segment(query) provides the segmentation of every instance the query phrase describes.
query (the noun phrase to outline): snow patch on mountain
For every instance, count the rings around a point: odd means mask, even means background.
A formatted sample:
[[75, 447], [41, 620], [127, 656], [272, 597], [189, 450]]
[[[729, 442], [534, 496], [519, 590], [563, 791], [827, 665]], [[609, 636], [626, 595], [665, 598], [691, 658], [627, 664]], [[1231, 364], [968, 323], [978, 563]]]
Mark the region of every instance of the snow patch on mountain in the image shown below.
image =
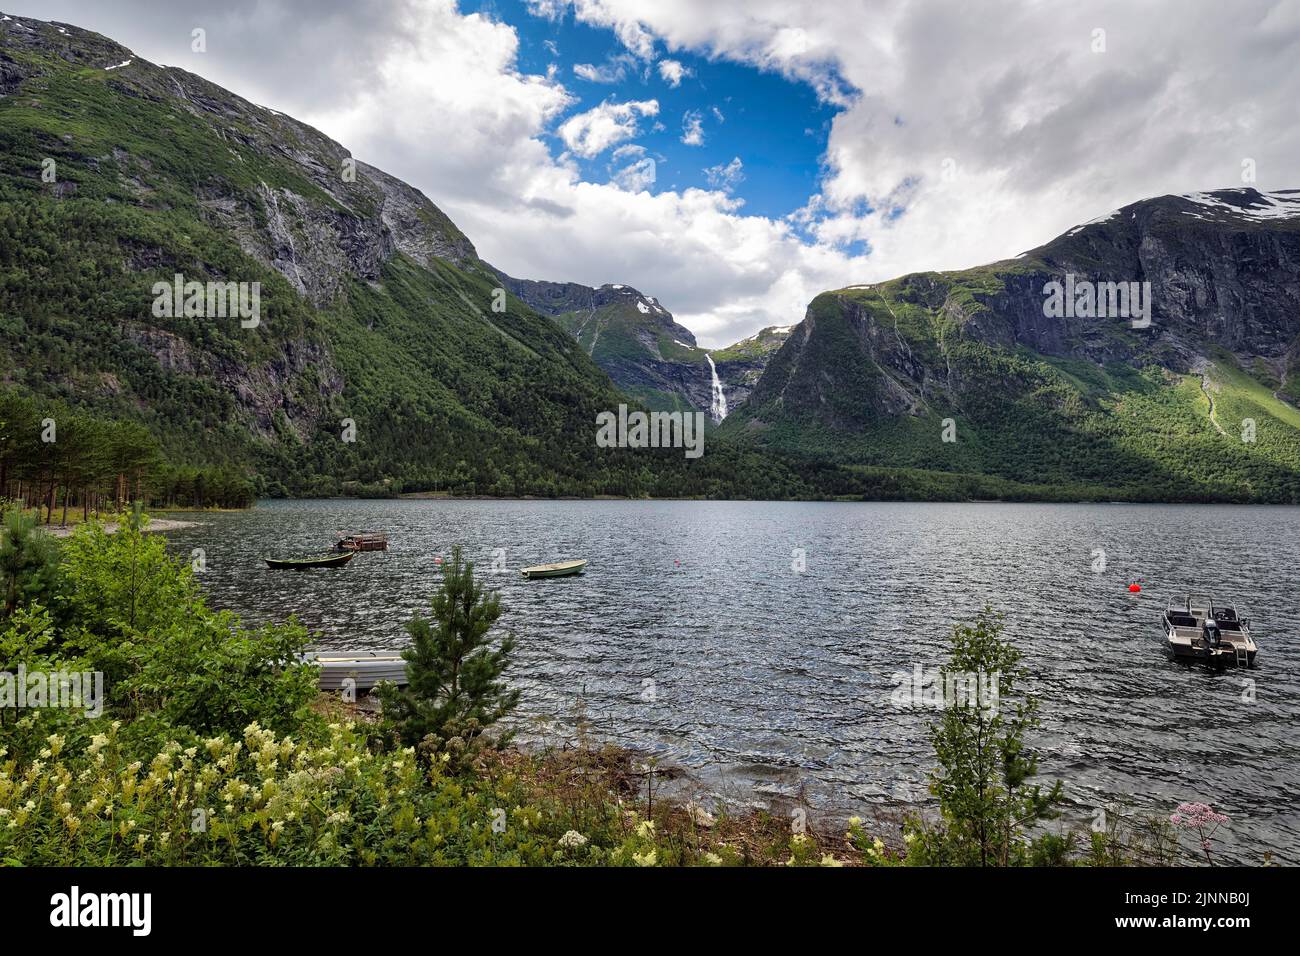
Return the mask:
[[1120, 215], [1120, 210], [1115, 210], [1074, 227], [1067, 232], [1066, 235], [1073, 235], [1090, 226], [1102, 224], [1115, 218]]
[[[1264, 221], [1295, 218], [1300, 215], [1300, 191], [1289, 190], [1270, 193], [1258, 193], [1259, 200], [1251, 200], [1240, 205], [1228, 202], [1210, 192], [1184, 194], [1180, 197], [1221, 214], [1226, 213], [1231, 215], [1256, 221]], [[1188, 215], [1204, 219], [1208, 217], [1189, 212]]]

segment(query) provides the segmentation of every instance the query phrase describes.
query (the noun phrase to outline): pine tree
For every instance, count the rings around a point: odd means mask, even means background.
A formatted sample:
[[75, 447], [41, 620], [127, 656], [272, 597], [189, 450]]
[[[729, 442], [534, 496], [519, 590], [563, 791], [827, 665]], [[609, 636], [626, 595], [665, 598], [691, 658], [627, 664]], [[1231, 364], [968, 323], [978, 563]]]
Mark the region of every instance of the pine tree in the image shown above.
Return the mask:
[[35, 518], [14, 508], [6, 514], [0, 532], [0, 621], [10, 618], [21, 604], [36, 601], [48, 607], [57, 591], [59, 570], [57, 546], [53, 538], [37, 530]]
[[1025, 675], [1019, 650], [1002, 637], [1003, 619], [986, 605], [973, 623], [953, 627], [949, 662], [941, 669], [939, 685], [945, 695], [942, 716], [930, 725], [930, 737], [939, 766], [932, 777], [931, 792], [938, 797], [942, 823], [932, 827], [915, 818], [909, 828], [914, 838], [910, 858], [924, 865], [953, 865], [1004, 866], [1023, 863], [1032, 850], [1026, 830], [1037, 822], [1054, 817], [1063, 791], [1059, 780], [1047, 792], [1030, 782], [1037, 772], [1037, 759], [1024, 740], [1038, 725], [1038, 700], [1032, 696], [1016, 697], [1016, 688]]
[[461, 547], [454, 547], [451, 560], [443, 563], [441, 588], [431, 598], [432, 617], [417, 616], [406, 625], [413, 644], [402, 655], [407, 662], [407, 688], [384, 685], [378, 690], [387, 725], [405, 745], [418, 745], [422, 755], [429, 759], [445, 757], [455, 771], [466, 767], [486, 742], [481, 736], [483, 731], [511, 711], [517, 704], [520, 691], [507, 689], [501, 679], [516, 645], [513, 635], [506, 634], [494, 648], [489, 632], [501, 613], [498, 597], [475, 582], [472, 563], [464, 561]]

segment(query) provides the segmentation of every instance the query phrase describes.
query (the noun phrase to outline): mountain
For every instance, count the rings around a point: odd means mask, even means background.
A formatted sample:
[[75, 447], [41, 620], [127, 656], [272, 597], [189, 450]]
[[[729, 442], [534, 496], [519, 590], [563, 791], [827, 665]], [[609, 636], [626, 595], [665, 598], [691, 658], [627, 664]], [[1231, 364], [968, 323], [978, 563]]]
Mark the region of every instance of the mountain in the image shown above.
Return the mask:
[[747, 400], [771, 358], [790, 336], [795, 326], [771, 326], [764, 328], [757, 333], [723, 349], [710, 353], [716, 365], [719, 377], [726, 386], [725, 393], [732, 412]]
[[[401, 489], [496, 494], [1298, 501], [1300, 488], [1300, 193], [1238, 189], [1146, 200], [1084, 225], [1015, 259], [961, 272], [918, 274], [818, 295], [794, 330], [774, 328], [708, 355], [657, 300], [625, 287], [513, 281], [479, 257], [472, 242], [420, 191], [358, 160], [321, 132], [179, 69], [155, 66], [105, 37], [67, 25], [0, 15], [0, 384], [56, 418], [68, 409], [145, 425], [173, 460], [255, 475], [261, 494], [389, 493]], [[594, 417], [638, 396], [651, 405], [721, 410], [709, 363], [714, 364], [729, 413], [698, 460], [672, 449], [597, 448]], [[1149, 324], [1088, 308], [1085, 287], [1118, 304], [1119, 283], [1138, 282], [1133, 305], [1151, 304]], [[0, 470], [33, 466], [14, 455], [0, 422]], [[255, 321], [238, 312], [256, 291]]]
[[724, 413], [716, 400], [713, 379], [715, 368], [727, 409], [732, 411], [745, 400], [769, 356], [788, 330], [771, 328], [732, 346], [711, 352], [699, 347], [692, 332], [675, 321], [671, 313], [655, 298], [623, 284], [608, 284], [595, 288], [579, 284], [516, 279], [500, 272], [501, 279], [510, 292], [536, 310], [550, 316], [575, 337], [589, 355], [623, 391], [654, 409], [710, 411], [716, 423]]
[[[822, 293], [762, 373], [747, 403], [728, 419], [722, 433], [814, 460], [839, 462], [873, 477], [885, 497], [896, 478], [884, 470], [905, 469], [952, 490], [970, 476], [985, 476], [1027, 487], [1053, 486], [1060, 496], [1151, 500], [1300, 501], [1300, 205], [1300, 190], [1265, 193], [1243, 188], [1143, 200], [1081, 226], [1012, 260], [959, 272], [923, 273]], [[1134, 283], [1133, 312], [1149, 292], [1150, 317], [1118, 314], [1120, 288], [1106, 283]]]
[[[809, 494], [797, 476], [765, 463], [742, 467], [716, 442], [705, 457], [691, 463], [679, 451], [603, 449], [595, 445], [595, 415], [628, 400], [570, 335], [517, 297], [499, 298], [500, 278], [453, 222], [418, 190], [352, 157], [345, 148], [302, 122], [250, 102], [184, 70], [152, 64], [105, 37], [70, 25], [4, 15], [0, 22], [0, 383], [40, 402], [141, 422], [180, 460], [238, 466], [261, 477], [263, 492], [301, 494], [429, 489], [489, 494]], [[247, 324], [223, 306], [229, 294], [260, 292], [257, 321]], [[181, 302], [159, 307], [178, 277], [199, 289], [198, 305], [189, 315]]]

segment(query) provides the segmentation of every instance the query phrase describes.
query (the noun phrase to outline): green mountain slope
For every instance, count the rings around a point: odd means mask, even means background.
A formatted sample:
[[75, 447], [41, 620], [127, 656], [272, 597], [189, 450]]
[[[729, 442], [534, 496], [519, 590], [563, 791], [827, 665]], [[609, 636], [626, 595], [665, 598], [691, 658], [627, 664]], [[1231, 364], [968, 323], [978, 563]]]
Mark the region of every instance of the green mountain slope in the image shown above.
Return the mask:
[[[723, 448], [691, 463], [678, 451], [601, 449], [595, 446], [595, 415], [627, 400], [570, 335], [514, 297], [499, 298], [500, 279], [449, 219], [418, 191], [361, 162], [317, 131], [178, 69], [155, 66], [97, 33], [13, 17], [0, 25], [0, 381], [57, 409], [59, 403], [145, 423], [178, 460], [236, 466], [259, 475], [267, 492], [303, 493], [395, 489], [502, 494], [806, 494], [808, 488], [787, 471], [738, 466]], [[171, 318], [155, 315], [155, 282], [170, 283], [178, 272], [186, 281], [260, 283], [261, 321], [249, 329], [234, 316]]]
[[[1300, 193], [1261, 194], [1251, 190], [1229, 190], [1137, 203], [1008, 262], [957, 273], [927, 273], [822, 294], [765, 370], [748, 403], [728, 420], [723, 433], [808, 458], [845, 463], [868, 474], [901, 467], [948, 477], [982, 475], [1030, 486], [1053, 485], [1061, 495], [1148, 500], [1300, 501], [1300, 414], [1294, 406], [1300, 349]], [[1044, 288], [1068, 275], [1091, 282], [1149, 281], [1153, 308], [1147, 329], [1123, 317], [1045, 315]]]
[[783, 342], [788, 329], [769, 328], [739, 343], [713, 352], [699, 347], [692, 332], [675, 321], [672, 314], [655, 298], [623, 284], [608, 284], [595, 288], [579, 284], [523, 280], [500, 274], [508, 289], [536, 310], [551, 316], [575, 338], [587, 353], [623, 391], [655, 409], [716, 412], [713, 390], [714, 369], [731, 411], [745, 401], [771, 353]]

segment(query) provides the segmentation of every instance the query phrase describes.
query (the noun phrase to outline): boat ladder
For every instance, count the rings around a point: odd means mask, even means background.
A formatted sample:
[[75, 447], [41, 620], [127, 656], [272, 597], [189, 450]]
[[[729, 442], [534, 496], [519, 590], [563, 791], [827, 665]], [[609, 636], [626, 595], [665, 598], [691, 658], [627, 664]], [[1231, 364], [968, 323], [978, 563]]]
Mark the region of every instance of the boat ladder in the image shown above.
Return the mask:
[[1249, 655], [1247, 649], [1244, 645], [1234, 645], [1236, 662], [1237, 667], [1249, 667]]

